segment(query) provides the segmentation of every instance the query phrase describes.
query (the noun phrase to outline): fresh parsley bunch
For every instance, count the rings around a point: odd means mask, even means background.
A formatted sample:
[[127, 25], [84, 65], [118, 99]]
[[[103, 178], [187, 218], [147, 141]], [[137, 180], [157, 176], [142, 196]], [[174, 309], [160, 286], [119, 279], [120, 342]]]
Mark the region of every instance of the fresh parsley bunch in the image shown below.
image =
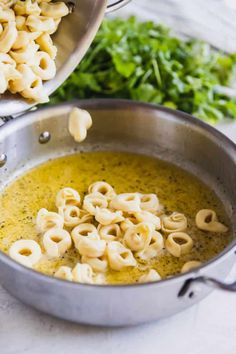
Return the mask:
[[116, 18], [104, 21], [93, 43], [85, 57], [76, 69], [60, 88], [52, 95], [51, 104], [76, 98], [124, 98], [160, 104], [190, 113], [210, 123], [216, 123], [225, 117], [236, 118], [236, 101], [219, 92], [218, 87], [231, 85], [235, 78], [236, 60], [236, 54], [228, 55], [215, 50], [206, 43], [193, 39], [186, 41], [172, 36], [168, 28], [153, 22], [140, 22], [134, 16], [127, 19]]

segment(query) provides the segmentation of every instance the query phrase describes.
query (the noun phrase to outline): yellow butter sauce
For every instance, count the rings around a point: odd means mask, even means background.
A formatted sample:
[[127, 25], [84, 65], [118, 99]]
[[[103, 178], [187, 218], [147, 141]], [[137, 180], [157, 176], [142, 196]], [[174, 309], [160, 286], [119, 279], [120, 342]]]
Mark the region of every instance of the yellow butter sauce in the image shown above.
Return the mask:
[[[198, 260], [204, 262], [217, 255], [230, 243], [232, 236], [230, 231], [223, 234], [215, 234], [201, 231], [196, 228], [194, 220], [196, 212], [200, 209], [207, 208], [214, 209], [219, 217], [220, 221], [229, 226], [229, 222], [221, 202], [211, 190], [196, 178], [180, 169], [163, 161], [141, 155], [115, 152], [91, 152], [67, 156], [49, 161], [31, 170], [18, 178], [8, 186], [0, 197], [0, 250], [7, 253], [11, 244], [18, 239], [33, 239], [40, 242], [40, 236], [35, 229], [35, 219], [39, 208], [46, 208], [52, 211], [56, 211], [55, 202], [55, 197], [60, 188], [71, 187], [79, 191], [82, 196], [86, 193], [89, 185], [97, 180], [103, 180], [111, 184], [115, 189], [117, 193], [131, 192], [156, 193], [167, 211], [178, 211], [184, 213], [188, 219], [188, 233], [193, 238], [194, 246], [190, 253], [180, 258], [176, 258], [165, 253], [157, 259], [153, 259], [148, 263], [139, 263], [137, 268], [120, 272], [110, 271], [107, 275], [108, 283], [129, 283], [136, 282], [140, 276], [150, 268], [154, 268], [164, 277], [178, 273], [185, 262], [189, 260]], [[78, 260], [77, 250], [71, 249], [61, 258], [54, 260], [44, 257], [37, 266], [37, 270], [52, 276], [57, 268], [62, 265], [74, 266]]]

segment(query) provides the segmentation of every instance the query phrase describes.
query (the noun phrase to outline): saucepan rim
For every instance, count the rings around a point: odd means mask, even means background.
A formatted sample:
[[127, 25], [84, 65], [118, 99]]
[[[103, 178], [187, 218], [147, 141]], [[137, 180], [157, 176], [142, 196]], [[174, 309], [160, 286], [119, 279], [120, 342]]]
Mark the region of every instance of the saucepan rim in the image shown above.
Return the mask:
[[[26, 125], [29, 121], [33, 122], [38, 120], [38, 115], [37, 113], [46, 111], [51, 112], [61, 107], [69, 108], [72, 106], [76, 105], [83, 108], [100, 110], [101, 109], [112, 109], [119, 110], [131, 108], [140, 108], [146, 110], [152, 110], [166, 113], [183, 123], [187, 124], [191, 127], [194, 126], [207, 131], [210, 135], [219, 141], [236, 164], [236, 144], [223, 134], [211, 126], [188, 114], [183, 112], [159, 105], [128, 100], [120, 99], [91, 99], [87, 100], [78, 100], [50, 106], [51, 107], [43, 107], [36, 111], [27, 113], [14, 119], [9, 121], [0, 127], [0, 134], [3, 134], [3, 140], [4, 138], [4, 131], [11, 132], [14, 125], [16, 130], [25, 123]], [[147, 283], [121, 284], [114, 285], [110, 284], [106, 285], [92, 284], [81, 284], [57, 278], [47, 275], [26, 267], [20, 264], [1, 251], [0, 252], [0, 263], [3, 262], [13, 269], [12, 270], [34, 277], [46, 283], [59, 285], [60, 284], [65, 286], [69, 289], [71, 287], [75, 288], [102, 289], [106, 288], [113, 289], [124, 289], [137, 287], [137, 288], [150, 286], [154, 287], [179, 281], [184, 281], [190, 278], [194, 278], [203, 270], [207, 276], [207, 269], [220, 261], [232, 251], [233, 251], [236, 246], [236, 239], [234, 238], [230, 244], [221, 252], [217, 256], [206, 262], [198, 268], [163, 279], [159, 281]]]

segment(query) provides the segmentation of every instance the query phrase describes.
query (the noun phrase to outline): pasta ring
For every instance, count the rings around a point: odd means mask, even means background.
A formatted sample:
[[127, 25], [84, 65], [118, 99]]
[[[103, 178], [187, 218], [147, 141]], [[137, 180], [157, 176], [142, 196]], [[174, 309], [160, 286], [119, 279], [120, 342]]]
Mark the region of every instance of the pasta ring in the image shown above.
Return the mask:
[[73, 279], [72, 273], [72, 269], [69, 267], [65, 266], [62, 266], [55, 272], [54, 276], [58, 278], [70, 281], [74, 280]]
[[62, 206], [69, 205], [79, 206], [81, 202], [81, 199], [79, 193], [74, 189], [68, 187], [62, 189], [57, 193], [56, 200], [56, 205], [58, 208]]
[[25, 266], [31, 268], [40, 260], [42, 253], [41, 254], [41, 249], [39, 245], [36, 241], [32, 240], [19, 240], [15, 242], [14, 242], [10, 248], [9, 251], [9, 256], [16, 261]]
[[39, 46], [41, 51], [48, 53], [51, 58], [51, 59], [55, 59], [57, 53], [57, 49], [55, 45], [53, 45], [53, 42], [49, 34], [45, 33], [44, 33], [37, 37], [35, 41]]
[[43, 208], [41, 209], [40, 209], [37, 215], [36, 222], [36, 226], [39, 232], [43, 233], [47, 231], [52, 228], [63, 228], [64, 222], [63, 218], [58, 214], [54, 212], [49, 212], [47, 209]]
[[51, 58], [48, 53], [41, 51], [39, 51], [35, 54], [34, 59], [34, 63], [31, 67], [35, 74], [43, 80], [49, 80], [55, 77], [56, 71], [56, 67], [55, 63]]
[[158, 256], [162, 251], [164, 248], [164, 242], [163, 237], [159, 232], [155, 231], [154, 231], [151, 236], [151, 239], [149, 245], [141, 251], [136, 253], [135, 255], [139, 258], [146, 261], [153, 258]]
[[196, 215], [196, 224], [198, 228], [204, 231], [208, 231], [213, 232], [223, 233], [228, 231], [228, 229], [226, 226], [219, 222], [217, 217], [215, 211], [208, 209], [201, 209]]
[[140, 207], [140, 201], [139, 194], [137, 193], [125, 193], [117, 195], [111, 200], [110, 205], [110, 207], [114, 209], [123, 211], [124, 212], [138, 212], [141, 210]]
[[145, 210], [153, 213], [157, 212], [160, 208], [159, 200], [156, 194], [143, 194], [139, 193], [140, 201], [140, 206], [142, 210]]
[[124, 220], [124, 218], [121, 211], [114, 211], [114, 212], [110, 210], [109, 209], [96, 207], [95, 216], [96, 221], [103, 225], [107, 225], [120, 222]]
[[81, 283], [89, 284], [93, 283], [93, 271], [90, 265], [88, 264], [83, 264], [77, 263], [77, 264], [72, 271], [73, 281]]
[[183, 232], [177, 232], [169, 234], [166, 240], [165, 245], [166, 248], [169, 253], [176, 257], [179, 257], [191, 251], [193, 244], [192, 238], [187, 234]]
[[133, 251], [141, 251], [145, 249], [149, 244], [151, 240], [153, 231], [154, 231], [154, 227], [151, 223], [144, 222], [137, 225], [127, 229], [127, 231], [126, 231], [123, 239], [126, 246]]
[[161, 277], [157, 271], [153, 269], [150, 269], [148, 273], [143, 275], [139, 278], [139, 283], [145, 283], [159, 281], [161, 280]]
[[95, 193], [99, 193], [103, 195], [109, 200], [113, 198], [116, 194], [112, 186], [106, 182], [102, 181], [97, 181], [89, 186], [88, 191], [89, 194]]
[[115, 224], [109, 224], [111, 225], [102, 226], [104, 225], [99, 225], [98, 230], [99, 234], [101, 238], [102, 239], [106, 241], [113, 241], [118, 240], [121, 236], [121, 230], [119, 225]]
[[132, 253], [132, 252], [119, 242], [117, 241], [112, 241], [108, 243], [107, 248], [107, 253], [109, 264], [111, 269], [118, 271], [127, 267], [132, 267], [136, 266], [137, 263]]
[[201, 266], [202, 263], [199, 261], [189, 261], [185, 263], [181, 269], [181, 273], [184, 273], [196, 268], [200, 266]]
[[156, 230], [159, 230], [161, 227], [161, 222], [159, 217], [148, 211], [144, 210], [141, 211], [136, 213], [134, 213], [135, 218], [139, 221], [137, 222], [148, 222], [154, 225]]
[[92, 119], [89, 113], [85, 110], [79, 109], [78, 107], [74, 107], [71, 111], [69, 115], [69, 123], [68, 128], [70, 133], [73, 137], [76, 142], [81, 142], [85, 139], [87, 135], [87, 131], [92, 125]]
[[107, 271], [108, 267], [108, 262], [106, 258], [106, 257], [103, 256], [99, 258], [95, 258], [84, 256], [82, 256], [81, 261], [82, 263], [89, 264], [93, 270], [93, 271], [97, 272], [101, 272], [103, 273]]
[[80, 210], [77, 206], [73, 205], [64, 205], [66, 206], [59, 207], [58, 211], [61, 216], [63, 217], [64, 221], [64, 225], [67, 227], [73, 227], [77, 226], [80, 222]]
[[13, 45], [17, 38], [17, 31], [15, 22], [11, 21], [6, 24], [0, 36], [0, 49], [2, 53], [8, 53], [11, 49]]
[[166, 216], [166, 215], [162, 217], [162, 230], [167, 233], [178, 232], [185, 231], [187, 228], [187, 219], [184, 214], [176, 212], [173, 212], [170, 216]]
[[70, 234], [65, 230], [60, 228], [53, 228], [46, 231], [46, 232], [43, 237], [43, 244], [47, 254], [52, 257], [59, 257], [61, 256], [71, 247], [72, 243]]
[[92, 215], [95, 215], [97, 210], [96, 207], [103, 208], [107, 208], [108, 204], [106, 197], [99, 193], [94, 193], [90, 194], [87, 194], [84, 198], [83, 204], [83, 208]]
[[69, 10], [65, 3], [63, 2], [51, 3], [53, 2], [41, 2], [40, 6], [42, 15], [45, 16], [52, 18], [58, 18], [60, 19], [65, 16], [68, 15], [69, 11]]

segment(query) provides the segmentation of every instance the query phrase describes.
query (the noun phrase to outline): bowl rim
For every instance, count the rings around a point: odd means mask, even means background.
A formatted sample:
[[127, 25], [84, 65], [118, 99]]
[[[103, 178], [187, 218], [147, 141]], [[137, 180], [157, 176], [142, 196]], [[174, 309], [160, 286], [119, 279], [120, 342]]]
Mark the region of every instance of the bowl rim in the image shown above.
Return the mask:
[[[60, 108], [68, 109], [74, 106], [77, 106], [84, 109], [107, 110], [113, 109], [118, 110], [123, 109], [138, 108], [162, 112], [166, 113], [185, 124], [191, 125], [207, 131], [210, 135], [224, 145], [227, 152], [232, 159], [236, 162], [236, 144], [226, 136], [210, 125], [187, 113], [167, 107], [155, 104], [141, 102], [123, 99], [84, 99], [82, 100], [75, 100], [46, 107], [42, 107], [32, 112], [25, 113], [7, 122], [0, 127], [0, 133], [4, 137], [12, 133], [13, 125], [16, 130], [21, 127], [26, 125], [31, 122], [38, 120], [38, 116], [42, 112], [52, 113]], [[62, 285], [70, 289], [71, 287], [75, 288], [102, 289], [107, 288], [120, 290], [134, 288], [141, 288], [149, 286], [160, 286], [172, 283], [196, 278], [202, 270], [206, 271], [211, 267], [220, 262], [230, 254], [233, 250], [236, 254], [236, 239], [235, 236], [228, 246], [216, 256], [200, 266], [185, 273], [181, 273], [154, 282], [125, 284], [85, 284], [72, 282], [51, 276], [26, 267], [15, 261], [6, 254], [0, 250], [0, 265], [2, 261], [13, 270], [21, 273], [24, 275], [29, 275], [51, 285]], [[49, 119], [47, 114], [46, 119]]]

